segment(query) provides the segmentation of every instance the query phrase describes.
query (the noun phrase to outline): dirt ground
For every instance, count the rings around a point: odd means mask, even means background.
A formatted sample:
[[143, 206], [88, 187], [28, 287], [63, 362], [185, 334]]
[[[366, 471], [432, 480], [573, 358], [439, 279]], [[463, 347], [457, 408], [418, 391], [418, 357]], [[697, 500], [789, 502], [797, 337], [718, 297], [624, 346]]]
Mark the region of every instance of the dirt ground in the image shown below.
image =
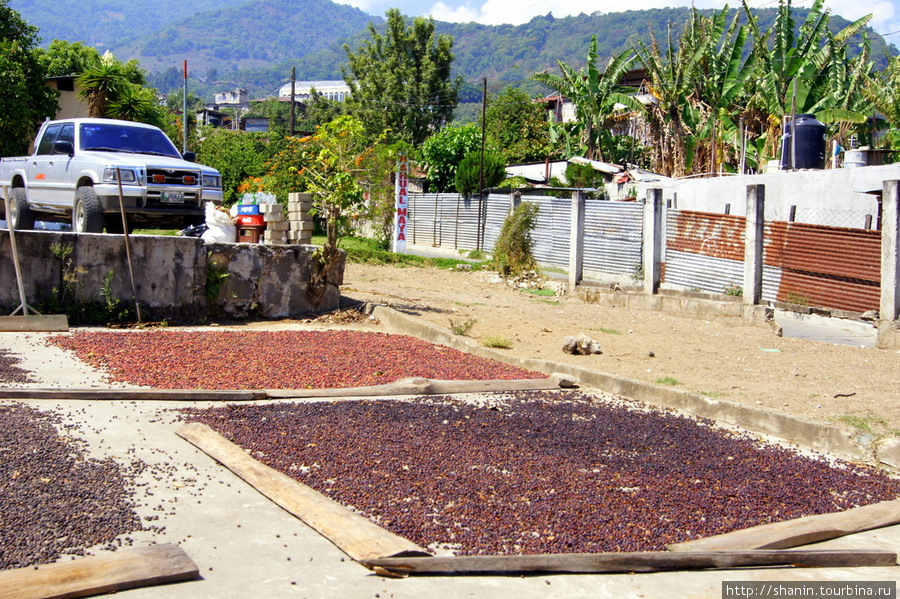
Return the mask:
[[[849, 425], [880, 434], [900, 434], [900, 352], [829, 344], [777, 336], [772, 330], [727, 317], [711, 320], [637, 309], [611, 308], [585, 302], [572, 295], [541, 296], [522, 291], [487, 271], [453, 271], [429, 268], [379, 266], [347, 264], [342, 295], [355, 299], [379, 303], [447, 328], [476, 320], [467, 336], [477, 339], [502, 335], [513, 344], [504, 353], [574, 364], [629, 378], [673, 386], [712, 397], [789, 414], [815, 421]], [[604, 352], [598, 355], [572, 356], [560, 350], [563, 337], [583, 333], [601, 342]]]

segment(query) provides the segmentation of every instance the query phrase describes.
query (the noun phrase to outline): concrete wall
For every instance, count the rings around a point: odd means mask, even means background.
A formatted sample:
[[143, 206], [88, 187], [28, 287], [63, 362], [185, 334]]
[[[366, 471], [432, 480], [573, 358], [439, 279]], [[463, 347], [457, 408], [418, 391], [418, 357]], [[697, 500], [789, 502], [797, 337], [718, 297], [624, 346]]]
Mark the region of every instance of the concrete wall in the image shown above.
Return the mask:
[[748, 185], [766, 185], [766, 219], [787, 220], [791, 206], [796, 206], [796, 222], [858, 228], [865, 228], [865, 215], [871, 215], [873, 223], [877, 219], [878, 209], [877, 197], [870, 192], [881, 192], [884, 181], [900, 179], [900, 164], [856, 168], [820, 170], [786, 171], [765, 174], [691, 179], [667, 180], [650, 183], [629, 183], [637, 188], [639, 198], [646, 198], [648, 188], [662, 188], [663, 202], [671, 208], [724, 214], [726, 204], [730, 204], [730, 215], [746, 216], [746, 204], [743, 200]]
[[[136, 291], [146, 320], [172, 320], [193, 322], [208, 316], [240, 319], [255, 316], [266, 318], [291, 317], [338, 308], [343, 261], [334, 268], [316, 297], [308, 297], [315, 246], [267, 246], [259, 244], [205, 244], [198, 238], [136, 235], [130, 237]], [[111, 296], [132, 305], [132, 290], [123, 236], [61, 232], [16, 231], [16, 239], [26, 298], [30, 305], [37, 307], [55, 295], [63, 287], [65, 271], [73, 281], [74, 301], [103, 304], [101, 290], [109, 272]], [[20, 303], [8, 230], [0, 230], [0, 312], [10, 314]], [[208, 307], [206, 291], [208, 253], [213, 262], [228, 273], [217, 299]], [[68, 268], [64, 267], [65, 260], [72, 262]]]
[[255, 316], [266, 318], [282, 318], [332, 310], [338, 307], [344, 267], [345, 253], [341, 252], [340, 262], [325, 278], [324, 285], [315, 290], [312, 282], [315, 246], [305, 245], [283, 246], [271, 246], [259, 244], [210, 244], [206, 246], [209, 264], [228, 269], [229, 275], [222, 286], [212, 311], [211, 316], [239, 319]]

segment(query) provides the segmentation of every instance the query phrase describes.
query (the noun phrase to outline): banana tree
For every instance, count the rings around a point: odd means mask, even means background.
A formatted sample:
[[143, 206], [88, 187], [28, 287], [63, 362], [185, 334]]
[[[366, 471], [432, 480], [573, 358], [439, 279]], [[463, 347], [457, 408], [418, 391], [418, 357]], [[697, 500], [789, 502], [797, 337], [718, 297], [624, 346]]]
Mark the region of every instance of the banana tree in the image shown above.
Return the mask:
[[573, 129], [580, 143], [585, 148], [585, 156], [590, 159], [604, 159], [604, 132], [611, 119], [623, 113], [631, 111], [640, 111], [644, 108], [633, 96], [629, 95], [620, 83], [634, 61], [634, 55], [628, 52], [612, 57], [605, 71], [601, 72], [597, 67], [597, 42], [595, 34], [591, 39], [586, 66], [578, 71], [561, 61], [557, 61], [561, 74], [539, 73], [532, 75], [532, 79], [546, 85], [574, 103], [577, 124]]
[[823, 9], [824, 0], [814, 0], [806, 19], [796, 33], [790, 0], [780, 0], [776, 19], [772, 27], [763, 33], [756, 18], [745, 0], [741, 0], [753, 40], [755, 57], [759, 65], [759, 73], [755, 88], [755, 96], [749, 101], [767, 114], [765, 136], [768, 140], [767, 155], [774, 156], [777, 152], [777, 145], [782, 133], [782, 122], [784, 115], [790, 113], [794, 104], [798, 113], [814, 112], [825, 96], [829, 94], [832, 81], [829, 74], [837, 53], [850, 37], [858, 33], [871, 20], [871, 15], [861, 18], [834, 34], [828, 29], [829, 13]]

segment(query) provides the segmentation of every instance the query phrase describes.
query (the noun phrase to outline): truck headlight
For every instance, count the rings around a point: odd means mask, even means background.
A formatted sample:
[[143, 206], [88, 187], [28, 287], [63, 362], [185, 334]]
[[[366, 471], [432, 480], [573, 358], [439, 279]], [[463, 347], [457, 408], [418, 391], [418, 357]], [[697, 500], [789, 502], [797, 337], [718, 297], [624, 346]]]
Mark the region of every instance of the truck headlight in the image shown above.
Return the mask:
[[202, 186], [205, 188], [213, 188], [217, 189], [221, 188], [221, 175], [208, 173], [202, 173]]
[[121, 176], [121, 182], [124, 184], [133, 184], [137, 182], [137, 177], [135, 171], [131, 169], [120, 168], [118, 169], [114, 167], [106, 167], [103, 176], [104, 182], [117, 182], [117, 169]]

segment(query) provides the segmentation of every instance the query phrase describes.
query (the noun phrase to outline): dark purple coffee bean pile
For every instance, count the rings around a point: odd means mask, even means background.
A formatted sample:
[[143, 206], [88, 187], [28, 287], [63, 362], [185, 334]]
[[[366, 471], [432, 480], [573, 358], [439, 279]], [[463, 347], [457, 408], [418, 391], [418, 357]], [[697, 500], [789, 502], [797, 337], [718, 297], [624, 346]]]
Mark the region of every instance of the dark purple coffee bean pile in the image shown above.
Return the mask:
[[11, 384], [32, 383], [36, 382], [30, 375], [28, 371], [23, 369], [18, 365], [21, 361], [21, 359], [12, 355], [8, 351], [0, 349], [0, 384]]
[[142, 529], [140, 519], [134, 510], [119, 467], [113, 460], [99, 460], [87, 458], [74, 442], [61, 436], [56, 427], [59, 423], [55, 417], [20, 404], [0, 404], [0, 570], [53, 562], [63, 554], [84, 555], [87, 548], [106, 543], [108, 549], [116, 549], [120, 543], [119, 535]]
[[186, 420], [205, 422], [247, 450], [258, 459], [379, 522], [382, 526], [423, 546], [448, 546], [459, 555], [556, 553], [661, 550], [666, 545], [776, 521], [836, 511], [900, 497], [900, 483], [877, 472], [849, 465], [833, 466], [820, 459], [712, 428], [709, 423], [664, 412], [635, 410], [624, 402], [601, 402], [577, 392], [522, 392], [493, 397], [488, 405], [478, 407], [448, 398], [422, 398], [409, 402], [390, 400], [230, 406], [205, 410], [185, 409]]

